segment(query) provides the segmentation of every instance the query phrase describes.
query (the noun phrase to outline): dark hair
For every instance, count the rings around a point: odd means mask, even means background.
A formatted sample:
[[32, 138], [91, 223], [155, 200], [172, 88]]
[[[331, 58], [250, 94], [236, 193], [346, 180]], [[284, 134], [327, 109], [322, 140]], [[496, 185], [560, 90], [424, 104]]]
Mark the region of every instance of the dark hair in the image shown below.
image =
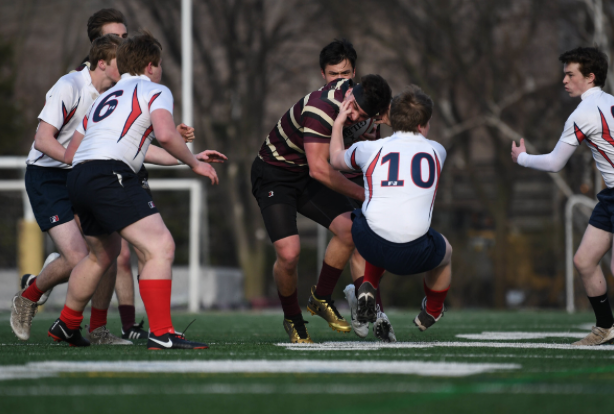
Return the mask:
[[357, 84], [353, 89], [353, 93], [357, 103], [370, 117], [374, 116], [379, 113], [387, 110], [391, 100], [391, 89], [386, 81], [379, 75], [370, 74], [362, 77], [360, 84]]
[[91, 42], [98, 38], [102, 36], [102, 27], [107, 24], [112, 23], [119, 23], [123, 24], [127, 27], [124, 16], [119, 10], [113, 9], [102, 9], [92, 15], [88, 20], [87, 24], [87, 28], [88, 36]]
[[159, 41], [152, 36], [149, 32], [143, 31], [136, 35], [125, 40], [119, 47], [117, 51], [117, 65], [120, 74], [128, 73], [132, 75], [138, 75], [143, 74], [145, 69], [150, 62], [157, 67], [161, 60], [161, 53], [162, 47]]
[[432, 116], [433, 104], [431, 98], [415, 85], [411, 85], [408, 89], [393, 98], [389, 116], [393, 131], [418, 132], [418, 126], [426, 126]]
[[94, 40], [91, 47], [89, 57], [88, 59], [91, 65], [90, 69], [95, 70], [99, 61], [104, 60], [108, 65], [112, 59], [116, 58], [117, 48], [122, 42], [124, 40], [115, 35], [108, 34]]
[[327, 65], [334, 65], [340, 63], [346, 59], [348, 59], [353, 69], [354, 69], [357, 58], [357, 54], [352, 44], [348, 40], [341, 38], [343, 39], [336, 39], [321, 50], [319, 60], [322, 71], [324, 71]]
[[604, 86], [607, 77], [608, 65], [608, 59], [606, 55], [597, 48], [591, 47], [578, 47], [578, 48], [568, 51], [560, 55], [559, 59], [563, 64], [574, 63], [578, 63], [580, 71], [584, 77], [588, 77], [592, 73], [594, 74], [595, 78], [594, 82], [595, 86]]

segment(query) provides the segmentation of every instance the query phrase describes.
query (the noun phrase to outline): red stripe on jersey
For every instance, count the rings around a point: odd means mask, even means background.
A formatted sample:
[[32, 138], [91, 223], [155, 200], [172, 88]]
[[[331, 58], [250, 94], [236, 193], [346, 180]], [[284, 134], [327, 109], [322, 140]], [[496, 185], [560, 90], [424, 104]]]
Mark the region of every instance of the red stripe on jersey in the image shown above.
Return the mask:
[[64, 102], [62, 102], [62, 112], [63, 120], [65, 120], [67, 116], [67, 110], [65, 106]]
[[612, 138], [609, 127], [605, 118], [603, 114], [599, 108], [598, 109], [600, 114], [602, 127], [602, 138], [607, 141], [610, 145], [614, 146], [614, 141]]
[[88, 122], [87, 114], [86, 116], [85, 114], [82, 124], [84, 131], [86, 131]]
[[134, 158], [138, 155], [141, 150], [144, 143], [146, 139], [151, 133], [153, 130], [153, 125], [150, 125], [144, 133], [140, 141], [140, 143], [136, 154]]
[[72, 108], [70, 112], [68, 112], [65, 106], [64, 102], [62, 102], [62, 107], [63, 123], [59, 130], [58, 131], [54, 136], [56, 138], [58, 137], [61, 131], [66, 124], [71, 120], [75, 113], [80, 101], [80, 98], [76, 105]]
[[149, 102], [148, 107], [150, 109], [153, 102], [158, 98], [161, 93], [162, 92], [160, 92], [156, 94], [152, 96], [152, 97]]
[[137, 119], [142, 113], [138, 99], [137, 93], [138, 85], [137, 85], [134, 90], [132, 98], [132, 107], [131, 112], [128, 117], [123, 128], [120, 138], [119, 137], [118, 142], [127, 134], [129, 130]]
[[360, 168], [357, 164], [355, 159], [356, 153], [357, 148], [356, 147], [352, 153], [351, 158], [351, 165], [354, 170], [360, 170]]
[[574, 123], [574, 133], [580, 145], [585, 138], [586, 140], [586, 138], [585, 134], [581, 131], [577, 125], [577, 124]]
[[381, 152], [382, 148], [381, 147], [375, 158], [371, 163], [368, 168], [365, 174], [365, 176], [367, 180], [367, 185], [369, 197], [368, 196], [367, 204], [368, 206], [368, 204], [372, 198], [373, 194], [373, 185], [372, 178], [373, 172], [378, 162]]
[[432, 214], [432, 211], [434, 203], [438, 189], [440, 175], [441, 169], [441, 165], [437, 155], [435, 151], [434, 150], [435, 160], [436, 160], [437, 172], [435, 190], [432, 201], [430, 214]]
[[605, 152], [601, 150], [598, 146], [588, 139], [587, 138], [587, 142], [595, 148], [604, 158], [605, 159], [610, 163], [613, 168], [614, 166], [614, 164], [606, 154]]

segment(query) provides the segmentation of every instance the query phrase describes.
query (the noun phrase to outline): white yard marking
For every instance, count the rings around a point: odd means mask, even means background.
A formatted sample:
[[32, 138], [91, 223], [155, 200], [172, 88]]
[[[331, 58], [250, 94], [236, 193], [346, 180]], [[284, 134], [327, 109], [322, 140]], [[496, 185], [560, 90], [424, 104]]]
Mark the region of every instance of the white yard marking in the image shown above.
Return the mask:
[[457, 334], [456, 337], [458, 338], [476, 340], [522, 340], [535, 339], [558, 338], [584, 338], [589, 332], [483, 332], [480, 334]]
[[590, 346], [573, 346], [569, 344], [529, 343], [512, 343], [490, 342], [401, 342], [393, 343], [371, 342], [327, 342], [315, 344], [304, 344], [278, 343], [275, 345], [295, 351], [372, 351], [382, 349], [422, 349], [439, 347], [446, 348], [508, 348], [531, 349], [580, 350], [597, 351], [614, 351], [614, 345]]
[[329, 373], [352, 374], [360, 373], [369, 374], [396, 374], [445, 377], [460, 377], [469, 375], [522, 368], [519, 364], [447, 362], [401, 361], [311, 360], [233, 360], [203, 361], [195, 360], [193, 361], [90, 361], [79, 362], [73, 361], [51, 361], [31, 363], [19, 365], [0, 366], [0, 380], [28, 379], [55, 376], [65, 373], [90, 373], [94, 372], [113, 373], [161, 373], [168, 374], [175, 373], [182, 374], [205, 373]]
[[474, 386], [458, 385], [447, 383], [383, 383], [359, 384], [354, 385], [345, 383], [288, 385], [268, 384], [240, 384], [224, 383], [168, 385], [163, 386], [126, 384], [81, 386], [51, 386], [47, 385], [5, 386], [0, 388], [0, 397], [63, 397], [86, 396], [151, 395], [195, 395], [218, 394], [232, 395], [247, 394], [259, 395], [264, 394], [301, 394], [305, 395], [326, 394], [358, 394], [362, 395], [387, 393], [394, 394], [451, 394], [455, 393], [468, 394], [513, 394], [570, 395], [613, 395], [614, 391], [611, 387], [579, 384], [478, 384]]

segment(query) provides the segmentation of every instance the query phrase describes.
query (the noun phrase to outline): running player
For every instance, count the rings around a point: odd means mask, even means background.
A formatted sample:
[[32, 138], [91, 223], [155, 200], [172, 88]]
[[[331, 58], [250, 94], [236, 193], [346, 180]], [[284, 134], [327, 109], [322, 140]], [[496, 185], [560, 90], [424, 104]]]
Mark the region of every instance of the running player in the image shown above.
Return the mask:
[[[319, 62], [322, 76], [327, 84], [336, 79], [353, 79], [355, 75], [355, 69], [357, 54], [352, 44], [345, 39], [336, 39], [320, 51]], [[343, 133], [344, 144], [346, 149], [356, 142], [367, 140], [375, 140], [380, 138], [380, 130], [376, 118], [370, 118], [344, 128]], [[369, 331], [369, 323], [359, 322], [356, 318], [357, 301], [356, 294], [365, 277], [357, 272], [352, 272], [352, 276], [358, 277], [345, 287], [344, 292], [349, 304], [351, 313], [351, 324], [354, 331], [359, 337], [363, 338], [367, 336]], [[396, 342], [396, 337], [381, 301], [380, 292], [378, 289], [376, 297], [378, 316], [373, 326], [374, 335], [379, 339], [386, 342]], [[364, 188], [363, 173], [341, 171], [352, 182]], [[354, 208], [361, 208], [362, 201], [348, 198]]]
[[429, 131], [433, 104], [431, 99], [416, 86], [394, 98], [392, 102], [389, 117], [394, 133], [391, 137], [375, 141], [364, 141], [353, 144], [348, 150], [344, 149], [342, 137], [344, 123], [351, 111], [349, 103], [344, 102], [334, 124], [330, 148], [330, 162], [335, 169], [362, 171], [366, 180], [365, 199], [362, 208], [353, 212], [352, 236], [357, 249], [366, 260], [364, 281], [358, 291], [357, 320], [365, 322], [375, 322], [377, 317], [375, 296], [381, 276], [385, 270], [401, 275], [408, 275], [426, 272], [423, 283], [426, 296], [422, 304], [422, 311], [413, 321], [423, 332], [443, 316], [443, 303], [451, 282], [451, 246], [443, 236], [430, 227], [431, 217], [442, 166], [446, 157], [446, 152], [442, 145], [426, 138]]
[[[87, 253], [87, 247], [75, 218], [66, 187], [67, 176], [71, 167], [63, 162], [65, 149], [78, 125], [93, 101], [103, 92], [110, 88], [119, 78], [115, 56], [117, 47], [122, 40], [116, 36], [106, 35], [93, 43], [90, 52], [90, 60], [96, 63], [93, 70], [86, 69], [63, 76], [47, 94], [45, 106], [39, 116], [39, 126], [28, 158], [25, 178], [27, 191], [34, 214], [42, 231], [49, 234], [59, 252], [50, 256], [46, 261], [46, 265], [36, 279], [25, 274], [23, 283], [29, 286], [13, 297], [10, 323], [13, 331], [20, 340], [29, 339], [32, 320], [39, 305], [45, 302], [51, 289], [58, 284], [66, 282], [73, 268]], [[115, 270], [111, 269], [105, 276], [92, 300], [92, 312], [90, 328], [93, 333], [93, 340], [97, 343], [126, 345], [132, 343], [116, 337], [106, 329], [106, 317], [115, 282]]]
[[[601, 259], [612, 247], [612, 234], [614, 230], [614, 139], [614, 112], [614, 97], [601, 89], [605, 84], [608, 67], [607, 55], [595, 48], [589, 47], [580, 47], [564, 53], [559, 58], [563, 65], [565, 91], [572, 97], [581, 97], [582, 101], [566, 121], [563, 132], [553, 151], [545, 155], [527, 155], [523, 138], [518, 146], [512, 143], [512, 160], [523, 166], [543, 171], [556, 172], [561, 170], [579, 145], [585, 141], [591, 150], [597, 167], [601, 173], [607, 187], [597, 195], [599, 201], [593, 211], [580, 245], [574, 257], [574, 264], [580, 275], [587, 295], [596, 316], [596, 325], [587, 336], [572, 345], [598, 345], [610, 342], [614, 339], [614, 319], [607, 295], [607, 283], [600, 266]], [[614, 271], [614, 261], [611, 265]]]
[[[59, 317], [49, 329], [49, 335], [57, 341], [65, 341], [74, 346], [88, 346], [89, 342], [80, 335], [80, 326], [84, 310], [103, 274], [117, 258], [121, 248], [121, 236], [126, 239], [143, 253], [145, 261], [139, 283], [140, 293], [146, 309], [150, 326], [148, 349], [205, 349], [208, 345], [186, 340], [184, 336], [175, 333], [170, 316], [171, 268], [174, 256], [174, 241], [149, 195], [142, 187], [136, 173], [145, 160], [157, 162], [167, 152], [150, 144], [154, 136], [169, 154], [188, 165], [197, 174], [209, 177], [214, 185], [218, 180], [214, 169], [192, 154], [175, 128], [172, 114], [174, 100], [169, 89], [159, 84], [162, 74], [161, 44], [147, 32], [126, 40], [119, 48], [117, 54], [118, 69], [123, 74], [119, 82], [96, 100], [75, 133], [72, 143], [65, 153], [65, 162], [75, 164], [67, 180], [68, 192], [76, 212], [79, 216], [90, 253], [74, 268], [69, 281], [66, 303]], [[200, 159], [206, 160], [207, 156], [199, 153]]]
[[362, 78], [362, 83], [354, 86], [352, 80], [338, 79], [302, 98], [284, 114], [265, 140], [252, 166], [252, 192], [260, 207], [267, 231], [276, 251], [277, 259], [273, 267], [273, 273], [284, 313], [283, 325], [292, 342], [312, 342], [306, 329], [297, 298], [297, 269], [300, 247], [296, 218], [298, 212], [332, 231], [334, 235], [327, 248], [321, 272], [317, 284], [312, 290], [307, 309], [313, 314], [317, 314], [326, 320], [332, 329], [348, 333], [352, 327], [338, 312], [331, 297], [334, 288], [353, 251], [353, 270], [362, 267], [362, 257], [355, 251], [351, 236], [350, 204], [347, 197], [363, 200], [365, 190], [332, 169], [328, 162], [328, 150], [333, 123], [342, 101], [351, 102], [351, 112], [347, 119], [347, 126], [363, 121], [388, 107], [391, 94], [389, 86], [384, 79], [377, 75], [369, 75]]

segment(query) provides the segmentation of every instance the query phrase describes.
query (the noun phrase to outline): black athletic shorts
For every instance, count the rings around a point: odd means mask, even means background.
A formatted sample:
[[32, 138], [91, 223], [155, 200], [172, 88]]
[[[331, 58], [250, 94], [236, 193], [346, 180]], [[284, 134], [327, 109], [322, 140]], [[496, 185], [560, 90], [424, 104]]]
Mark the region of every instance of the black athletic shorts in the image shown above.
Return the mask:
[[144, 164], [143, 164], [137, 174], [140, 181], [141, 185], [146, 191], [151, 197], [152, 195], [148, 181], [149, 175], [147, 170], [146, 169]]
[[296, 219], [297, 212], [323, 226], [327, 229], [336, 217], [353, 209], [347, 197], [332, 190], [310, 177], [308, 170], [304, 172], [295, 172], [271, 165], [256, 157], [253, 163], [251, 172], [252, 192], [260, 207], [267, 231], [272, 242], [276, 241], [289, 236], [298, 234]]
[[599, 202], [598, 202], [593, 211], [589, 220], [589, 224], [599, 229], [612, 233], [614, 233], [614, 188], [606, 188], [596, 195]]
[[25, 186], [34, 215], [40, 228], [43, 232], [47, 231], [53, 227], [70, 221], [74, 219], [73, 209], [66, 186], [67, 179], [70, 169], [43, 167], [28, 165], [26, 169], [25, 178]]
[[68, 175], [67, 184], [68, 192], [75, 211], [79, 216], [84, 234], [90, 236], [96, 236], [113, 233], [148, 216], [158, 212], [150, 196], [141, 185], [139, 178], [128, 165], [120, 161], [110, 160], [96, 160], [81, 163], [74, 167]]

